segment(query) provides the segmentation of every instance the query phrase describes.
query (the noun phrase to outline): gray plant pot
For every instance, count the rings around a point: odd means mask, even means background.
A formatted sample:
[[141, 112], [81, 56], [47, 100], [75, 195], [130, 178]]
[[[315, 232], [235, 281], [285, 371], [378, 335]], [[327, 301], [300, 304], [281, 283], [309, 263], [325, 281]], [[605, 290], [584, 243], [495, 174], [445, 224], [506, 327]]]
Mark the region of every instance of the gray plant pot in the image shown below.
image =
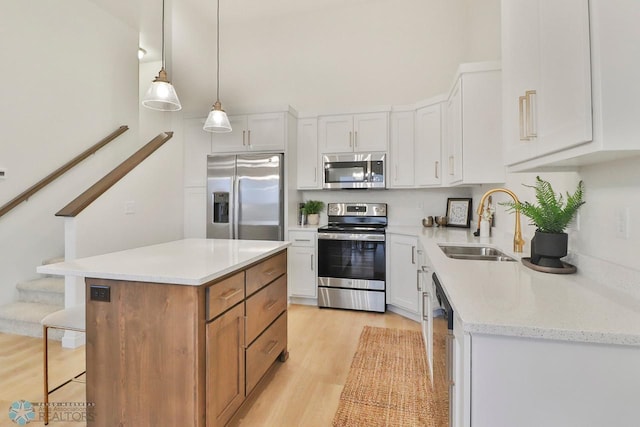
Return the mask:
[[549, 233], [536, 231], [534, 237], [531, 242], [531, 262], [537, 265], [554, 268], [563, 268], [564, 266], [560, 258], [567, 256], [568, 236], [566, 233]]

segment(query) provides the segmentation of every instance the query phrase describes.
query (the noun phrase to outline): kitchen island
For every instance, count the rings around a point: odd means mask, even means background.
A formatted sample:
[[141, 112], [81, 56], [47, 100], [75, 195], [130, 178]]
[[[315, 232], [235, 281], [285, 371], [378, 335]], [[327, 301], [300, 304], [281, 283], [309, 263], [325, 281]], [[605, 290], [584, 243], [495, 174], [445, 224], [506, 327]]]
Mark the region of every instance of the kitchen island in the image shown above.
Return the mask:
[[86, 322], [87, 400], [91, 405], [87, 421], [88, 426], [157, 425], [221, 426], [226, 424], [276, 360], [285, 361], [287, 357], [287, 242], [204, 239], [188, 239], [38, 267], [40, 273], [86, 277]]
[[[609, 283], [598, 283], [579, 269], [577, 274], [564, 275], [543, 273], [529, 269], [519, 261], [522, 256], [530, 256], [528, 247], [520, 254], [512, 252], [512, 235], [483, 238], [473, 237], [472, 230], [445, 228], [389, 227], [387, 233], [417, 236], [426, 259], [426, 268], [436, 274], [453, 309], [453, 329], [451, 337], [453, 426], [506, 426], [535, 427], [543, 425], [572, 426], [637, 426], [636, 396], [640, 395], [640, 298], [630, 275], [627, 288], [613, 284], [613, 274]], [[438, 245], [453, 245], [465, 246], [485, 245], [499, 249], [516, 259], [516, 263], [454, 259], [446, 256]], [[423, 292], [433, 293], [428, 286]]]

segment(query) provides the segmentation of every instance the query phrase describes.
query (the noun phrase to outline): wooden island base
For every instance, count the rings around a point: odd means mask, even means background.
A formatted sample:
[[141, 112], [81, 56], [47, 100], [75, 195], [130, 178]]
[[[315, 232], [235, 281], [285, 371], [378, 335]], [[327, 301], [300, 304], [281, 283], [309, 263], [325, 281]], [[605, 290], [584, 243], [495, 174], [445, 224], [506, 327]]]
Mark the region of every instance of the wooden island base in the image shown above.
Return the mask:
[[[87, 310], [87, 401], [95, 405], [88, 417], [87, 426], [169, 426], [186, 425], [200, 427], [223, 426], [228, 422], [276, 360], [283, 362], [288, 359], [287, 342], [287, 258], [285, 250], [208, 283], [198, 286], [86, 278]], [[91, 300], [91, 292], [96, 286], [109, 291], [110, 302]]]

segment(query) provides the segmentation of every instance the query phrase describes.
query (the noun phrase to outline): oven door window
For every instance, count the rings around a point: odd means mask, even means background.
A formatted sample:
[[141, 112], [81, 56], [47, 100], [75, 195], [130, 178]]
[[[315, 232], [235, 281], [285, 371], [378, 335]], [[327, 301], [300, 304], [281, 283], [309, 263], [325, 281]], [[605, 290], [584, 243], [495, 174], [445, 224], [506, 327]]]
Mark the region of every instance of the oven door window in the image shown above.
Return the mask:
[[338, 163], [329, 163], [325, 169], [325, 182], [330, 183], [358, 183], [367, 181], [367, 162], [340, 162]]
[[379, 241], [325, 240], [320, 239], [318, 242], [318, 276], [323, 277], [368, 280], [374, 280], [385, 281], [385, 241]]

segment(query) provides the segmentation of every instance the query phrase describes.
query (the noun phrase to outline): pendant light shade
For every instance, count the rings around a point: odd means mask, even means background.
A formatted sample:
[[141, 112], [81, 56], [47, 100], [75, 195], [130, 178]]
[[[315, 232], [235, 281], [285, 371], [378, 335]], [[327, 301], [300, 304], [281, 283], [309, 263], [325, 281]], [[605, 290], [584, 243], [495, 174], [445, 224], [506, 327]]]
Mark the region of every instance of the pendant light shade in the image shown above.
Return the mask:
[[181, 104], [174, 88], [169, 81], [165, 68], [164, 28], [165, 8], [165, 2], [163, 0], [162, 5], [162, 66], [157, 77], [153, 81], [150, 87], [143, 98], [142, 105], [147, 108], [162, 111], [177, 111], [181, 109]]
[[209, 114], [203, 128], [206, 131], [220, 133], [231, 132], [232, 130], [230, 123], [225, 111], [222, 110], [220, 102], [216, 101]]
[[220, 47], [219, 38], [220, 30], [219, 32], [220, 22], [220, 7], [219, 0], [217, 0], [217, 24], [216, 31], [217, 29], [216, 40], [216, 100], [208, 116], [203, 128], [205, 131], [218, 133], [231, 132], [232, 130], [230, 123], [225, 111], [222, 109], [219, 97], [219, 55]]

